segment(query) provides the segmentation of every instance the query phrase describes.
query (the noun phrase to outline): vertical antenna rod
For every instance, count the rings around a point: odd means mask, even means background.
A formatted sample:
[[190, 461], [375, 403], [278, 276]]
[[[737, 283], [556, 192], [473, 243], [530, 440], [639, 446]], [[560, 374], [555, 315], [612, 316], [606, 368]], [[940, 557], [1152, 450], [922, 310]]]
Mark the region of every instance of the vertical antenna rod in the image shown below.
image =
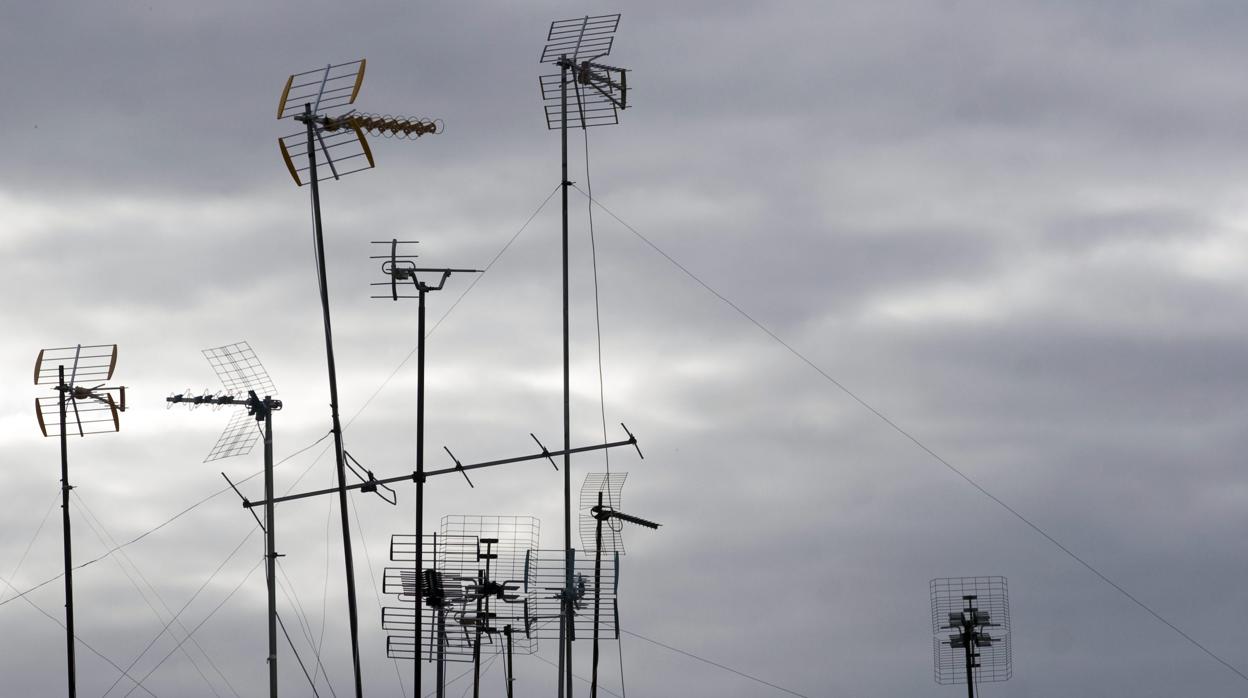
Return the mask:
[[71, 488], [68, 478], [67, 415], [68, 387], [65, 381], [65, 365], [58, 365], [58, 389], [61, 393], [59, 401], [60, 441], [62, 495], [63, 551], [65, 574], [65, 596], [67, 647], [67, 668], [68, 694], [69, 698], [76, 698], [76, 675], [73, 592], [73, 574], [70, 525], [69, 496]]
[[[563, 363], [564, 451], [570, 448], [570, 410], [568, 196], [569, 189], [567, 139], [569, 101], [568, 88], [570, 80], [576, 80], [576, 106], [581, 127], [617, 123], [617, 111], [626, 107], [627, 88], [623, 69], [594, 62], [610, 53], [620, 14], [579, 17], [552, 22], [540, 63], [556, 63], [560, 69], [559, 75], [542, 76], [539, 80], [542, 89], [548, 128], [558, 128], [561, 134]], [[573, 689], [572, 648], [574, 637], [572, 594], [574, 555], [571, 540], [571, 491], [570, 456], [564, 455], [564, 507], [565, 599], [562, 613], [559, 664], [561, 680], [558, 696], [571, 698]], [[555, 80], [560, 84], [557, 94], [552, 86]]]
[[307, 103], [303, 112], [307, 131], [307, 150], [314, 224], [314, 233], [320, 297], [322, 308], [327, 358], [331, 416], [335, 455], [336, 475], [339, 488], [339, 500], [348, 601], [349, 625], [354, 676], [355, 696], [359, 698], [363, 697], [358, 632], [358, 617], [352, 547], [350, 533], [343, 444], [339, 414], [336, 373], [329, 305], [317, 167], [315, 122], [312, 115], [312, 104]]
[[276, 575], [275, 528], [274, 505], [272, 501], [274, 494], [273, 462], [272, 418], [271, 409], [267, 404], [262, 407], [257, 406], [257, 411], [262, 413], [264, 429], [264, 482], [265, 496], [268, 501], [265, 507], [266, 561], [268, 581], [267, 594], [268, 612], [269, 674], [270, 694], [271, 698], [278, 698], [277, 649]]

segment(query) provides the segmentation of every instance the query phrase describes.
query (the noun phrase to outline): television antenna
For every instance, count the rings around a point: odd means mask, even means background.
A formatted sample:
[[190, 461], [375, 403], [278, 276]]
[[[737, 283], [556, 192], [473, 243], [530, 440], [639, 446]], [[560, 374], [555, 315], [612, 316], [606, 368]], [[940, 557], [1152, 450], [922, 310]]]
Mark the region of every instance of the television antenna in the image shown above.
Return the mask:
[[[602, 555], [604, 551], [604, 522], [611, 533], [612, 547], [606, 548], [616, 555], [618, 572], [618, 556], [623, 554], [623, 547], [619, 535], [622, 523], [626, 522], [657, 530], [661, 524], [624, 513], [615, 508], [618, 504], [626, 472], [618, 475], [618, 487], [612, 488], [611, 483], [613, 478], [611, 473], [589, 473], [581, 492], [583, 498], [589, 486], [598, 485], [596, 495], [597, 503], [589, 509], [589, 514], [595, 521], [595, 545], [593, 635], [591, 686], [591, 698], [597, 698], [598, 688], [599, 639], [600, 623], [600, 600]], [[615, 504], [604, 504], [604, 495], [608, 490], [615, 496], [611, 499]], [[618, 606], [614, 612], [616, 623], [616, 638], [618, 641]]]
[[[57, 436], [60, 443], [64, 574], [65, 590], [68, 696], [76, 698], [76, 678], [71, 531], [69, 504], [70, 486], [68, 476], [68, 434], [74, 433], [81, 437], [93, 434], [115, 432], [120, 430], [119, 413], [125, 410], [125, 388], [104, 386], [112, 377], [117, 362], [117, 345], [77, 345], [70, 347], [40, 349], [34, 368], [34, 385], [52, 385], [56, 396], [35, 398], [35, 414], [44, 437]], [[47, 415], [54, 407], [59, 418], [50, 424]], [[71, 407], [74, 419], [71, 426], [68, 417]]]
[[1012, 677], [1012, 657], [1007, 582], [1002, 576], [973, 577], [932, 579], [930, 584], [935, 680], [940, 685], [966, 683], [969, 698], [974, 698], [978, 683], [1004, 681]]
[[[203, 350], [203, 354], [215, 371], [224, 389], [217, 393], [205, 392], [199, 395], [190, 395], [188, 391], [168, 397], [167, 404], [189, 404], [192, 408], [206, 404], [218, 409], [225, 406], [243, 407], [234, 411], [224, 430], [203, 462], [249, 454], [262, 433], [264, 446], [264, 477], [265, 499], [271, 501], [274, 493], [272, 431], [272, 412], [282, 409], [282, 402], [274, 398], [276, 391], [271, 379], [249, 344], [245, 341]], [[269, 690], [270, 698], [278, 696], [277, 654], [276, 566], [274, 509], [271, 503], [264, 508], [265, 558], [266, 562]], [[262, 425], [258, 430], [255, 423]]]
[[[618, 14], [588, 16], [552, 22], [539, 63], [557, 65], [560, 73], [539, 76], [548, 130], [558, 129], [561, 135], [562, 243], [562, 297], [564, 436], [565, 451], [570, 447], [569, 266], [568, 223], [568, 153], [567, 136], [571, 109], [575, 109], [574, 118], [581, 129], [618, 123], [618, 111], [626, 108], [628, 88], [625, 69], [604, 64], [599, 61], [610, 53], [620, 18]], [[567, 626], [561, 637], [558, 668], [561, 676], [558, 697], [572, 694], [571, 622], [573, 610], [565, 601], [560, 627]], [[564, 511], [565, 597], [571, 598], [572, 588], [573, 551], [571, 537], [571, 499], [570, 458], [564, 457]], [[573, 86], [575, 105], [569, 103], [569, 85]]]
[[[355, 693], [356, 698], [363, 696], [358, 631], [358, 616], [347, 498], [345, 455], [339, 413], [336, 371], [333, 347], [319, 189], [321, 179], [337, 178], [375, 166], [365, 133], [411, 139], [441, 131], [440, 121], [364, 114], [346, 108], [355, 103], [362, 84], [367, 61], [362, 59], [290, 75], [283, 89], [277, 111], [278, 120], [291, 118], [305, 125], [302, 132], [279, 138], [278, 144], [284, 163], [298, 186], [310, 185], [314, 230], [315, 254], [326, 346], [331, 418], [342, 530]], [[318, 166], [318, 152], [330, 172], [323, 176]]]

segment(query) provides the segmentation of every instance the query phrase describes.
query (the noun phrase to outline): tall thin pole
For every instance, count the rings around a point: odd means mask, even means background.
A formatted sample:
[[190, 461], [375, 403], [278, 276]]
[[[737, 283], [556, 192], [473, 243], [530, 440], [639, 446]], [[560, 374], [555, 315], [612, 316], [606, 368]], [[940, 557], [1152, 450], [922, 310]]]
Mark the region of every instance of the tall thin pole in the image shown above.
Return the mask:
[[[481, 633], [482, 611], [482, 599], [480, 594], [477, 594], [476, 605], [476, 616], [473, 655], [473, 698], [479, 698], [480, 666], [480, 653]], [[478, 570], [478, 588], [483, 589], [485, 585], [485, 572]]]
[[513, 627], [509, 624], [504, 626], [504, 633], [506, 640], [506, 694], [507, 698], [514, 698], [514, 689], [513, 685], [515, 680], [514, 675], [513, 646], [512, 642]]
[[66, 384], [64, 365], [59, 365], [58, 372], [60, 438], [63, 526], [63, 545], [65, 576], [65, 596], [67, 644], [67, 667], [68, 697], [76, 698], [76, 675], [72, 564], [69, 498], [71, 488], [68, 478], [67, 413], [66, 403], [70, 397], [69, 388]]
[[266, 395], [266, 403], [256, 408], [263, 410], [264, 432], [264, 484], [266, 501], [265, 510], [266, 557], [268, 617], [268, 637], [269, 693], [271, 698], [278, 698], [277, 647], [276, 574], [275, 530], [274, 504], [272, 500], [274, 495], [272, 423], [272, 415], [267, 403]]
[[414, 696], [422, 696], [422, 676], [421, 657], [423, 636], [422, 619], [423, 548], [423, 494], [425, 481], [424, 468], [424, 423], [426, 316], [425, 306], [426, 292], [424, 285], [417, 281], [418, 300], [417, 429], [415, 527], [415, 564], [416, 572], [415, 595], [415, 644], [414, 667]]
[[327, 356], [331, 416], [335, 450], [336, 470], [338, 484], [349, 616], [349, 625], [354, 675], [355, 695], [359, 698], [363, 697], [358, 632], [358, 619], [353, 561], [346, 490], [344, 452], [338, 408], [338, 398], [328, 294], [327, 279], [319, 195], [314, 124], [311, 104], [305, 104], [304, 119], [307, 129], [307, 145], [314, 224], [314, 233]]
[[561, 162], [562, 216], [562, 309], [563, 394], [564, 464], [563, 470], [564, 494], [565, 586], [562, 601], [560, 629], [560, 664], [561, 682], [558, 696], [572, 698], [572, 635], [572, 573], [573, 553], [571, 539], [571, 495], [570, 456], [567, 452], [571, 447], [570, 408], [569, 293], [569, 242], [568, 199], [570, 183], [568, 179], [567, 88], [569, 65], [566, 54], [561, 57]]
[[[602, 536], [603, 518], [596, 518], [596, 534], [594, 584], [594, 605], [592, 659], [591, 688], [591, 698], [597, 698], [598, 690], [599, 636], [600, 590], [601, 572]], [[598, 491], [597, 511], [601, 513], [603, 501], [603, 491]]]
[[964, 643], [966, 674], [967, 680], [968, 698], [974, 698], [973, 662], [974, 628], [971, 624], [975, 617], [976, 608], [973, 603], [975, 596], [964, 596], [963, 598], [968, 610], [964, 612], [961, 630]]

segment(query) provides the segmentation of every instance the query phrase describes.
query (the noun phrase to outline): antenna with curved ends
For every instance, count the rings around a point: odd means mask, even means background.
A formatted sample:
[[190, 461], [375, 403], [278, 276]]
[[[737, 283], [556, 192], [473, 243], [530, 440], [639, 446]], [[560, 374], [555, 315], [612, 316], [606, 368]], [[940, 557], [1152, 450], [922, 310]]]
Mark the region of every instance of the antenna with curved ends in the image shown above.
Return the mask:
[[[74, 416], [73, 431], [80, 436], [120, 431], [119, 413], [126, 408], [124, 387], [107, 387], [102, 384], [112, 378], [117, 359], [117, 345], [80, 345], [43, 349], [38, 354], [34, 369], [34, 385], [52, 385], [56, 396], [35, 398], [36, 417], [43, 436], [59, 436], [61, 461], [63, 547], [66, 611], [68, 696], [76, 697], [76, 660], [75, 655], [71, 528], [69, 508], [68, 451], [67, 437], [71, 430], [68, 421], [70, 407]], [[54, 406], [58, 419], [50, 424], [45, 415]]]
[[[316, 268], [325, 338], [331, 424], [334, 447], [346, 585], [355, 697], [363, 698], [362, 670], [360, 658], [359, 625], [347, 490], [346, 459], [343, 444], [332, 333], [319, 187], [321, 179], [335, 178], [374, 167], [373, 154], [364, 133], [412, 138], [441, 131], [440, 121], [355, 113], [350, 107], [359, 95], [367, 63], [361, 59], [291, 75], [282, 90], [277, 111], [278, 120], [291, 118], [305, 125], [302, 132], [279, 138], [278, 144], [285, 166], [297, 185], [310, 184]], [[323, 161], [329, 174], [322, 175], [317, 160]]]
[[[277, 630], [275, 564], [278, 556], [275, 550], [275, 520], [272, 502], [274, 492], [273, 475], [272, 412], [282, 409], [282, 402], [273, 398], [276, 392], [273, 382], [249, 344], [245, 341], [203, 350], [203, 354], [215, 371], [224, 388], [224, 392], [197, 395], [177, 394], [166, 398], [168, 404], [187, 404], [193, 407], [204, 404], [245, 408], [236, 410], [204, 462], [248, 454], [262, 433], [264, 442], [264, 481], [266, 505], [264, 522], [268, 602], [268, 657], [270, 698], [276, 698], [278, 689], [277, 668]], [[262, 430], [256, 429], [255, 422], [262, 424]]]

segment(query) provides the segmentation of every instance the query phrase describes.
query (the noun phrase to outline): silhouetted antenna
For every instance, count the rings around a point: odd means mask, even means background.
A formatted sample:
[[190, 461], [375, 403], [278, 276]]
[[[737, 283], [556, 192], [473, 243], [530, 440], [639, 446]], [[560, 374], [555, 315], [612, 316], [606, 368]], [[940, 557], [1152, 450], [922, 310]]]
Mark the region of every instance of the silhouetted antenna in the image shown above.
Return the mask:
[[206, 404], [216, 407], [238, 407], [204, 462], [250, 453], [256, 441], [263, 435], [264, 447], [264, 486], [266, 503], [264, 520], [267, 597], [269, 696], [274, 698], [278, 695], [276, 585], [275, 517], [272, 502], [274, 492], [273, 473], [272, 412], [282, 409], [282, 402], [274, 398], [276, 391], [272, 381], [253, 350], [246, 341], [203, 350], [203, 354], [216, 373], [224, 388], [224, 392], [195, 395], [177, 394], [166, 398], [169, 404], [185, 404], [194, 407]]
[[[561, 138], [562, 241], [562, 334], [564, 450], [569, 450], [571, 438], [571, 417], [569, 292], [568, 195], [569, 188], [567, 135], [570, 121], [581, 128], [618, 123], [618, 111], [627, 107], [627, 71], [600, 61], [611, 51], [621, 15], [611, 14], [552, 21], [540, 63], [557, 65], [559, 73], [539, 77], [548, 129], [559, 129]], [[561, 596], [566, 601], [561, 625], [568, 626], [560, 638], [558, 696], [571, 695], [573, 678], [571, 643], [573, 610], [569, 601], [574, 595], [571, 496], [571, 460], [565, 456], [563, 469], [565, 589]]]
[[[356, 102], [363, 80], [367, 61], [361, 60], [319, 68], [289, 76], [280, 98], [277, 119], [293, 118], [308, 125], [312, 136], [304, 131], [279, 138], [279, 150], [292, 177], [299, 186], [307, 184], [309, 178], [319, 180], [340, 177], [374, 167], [373, 156], [365, 134], [390, 138], [411, 139], [442, 132], [442, 122], [438, 120], [376, 114], [359, 113], [354, 110], [340, 111]], [[308, 157], [313, 148], [318, 151], [328, 170], [323, 174], [319, 172], [315, 157]]]
[[614, 509], [622, 506], [622, 489], [628, 476], [628, 472], [614, 472], [610, 473], [587, 473], [580, 492], [580, 511], [579, 526], [582, 549], [586, 551], [600, 550], [625, 554], [621, 532], [624, 522], [616, 517], [606, 521], [606, 525], [601, 527], [601, 543], [597, 543], [599, 532], [599, 520], [592, 513], [593, 508], [603, 502]]
[[610, 636], [618, 639], [618, 610], [616, 602], [619, 555], [613, 552], [604, 554], [595, 585], [595, 558], [574, 557], [571, 568], [573, 581], [570, 587], [566, 587], [564, 550], [531, 550], [526, 560], [525, 591], [530, 599], [528, 616], [526, 620], [526, 633], [532, 638], [555, 639], [560, 637], [560, 606], [565, 599], [572, 612], [571, 639], [575, 641], [577, 630], [592, 635], [594, 619], [592, 608], [596, 590], [601, 604], [608, 606], [599, 629]]
[[[309, 183], [313, 217], [315, 256], [325, 338], [332, 432], [334, 443], [336, 475], [338, 486], [355, 697], [362, 698], [363, 694], [354, 567], [347, 499], [346, 457], [343, 445], [329, 303], [319, 186], [320, 179], [335, 178], [373, 167], [373, 156], [364, 132], [410, 138], [441, 131], [440, 122], [422, 119], [361, 114], [345, 109], [355, 103], [362, 85], [366, 63], [363, 59], [294, 74], [289, 77], [282, 91], [277, 112], [277, 119], [291, 118], [304, 124], [304, 132], [279, 138], [279, 147], [284, 163], [298, 186]], [[328, 174], [322, 176], [318, 159], [327, 166]]]
[[[125, 387], [108, 387], [103, 384], [112, 378], [117, 359], [117, 344], [104, 345], [80, 345], [40, 350], [34, 368], [34, 385], [52, 385], [56, 396], [35, 398], [36, 419], [44, 436], [58, 436], [60, 441], [64, 572], [66, 607], [67, 672], [68, 696], [76, 697], [76, 662], [75, 655], [71, 528], [69, 508], [68, 451], [67, 436], [72, 433], [81, 436], [119, 431], [119, 412], [125, 410]], [[47, 415], [54, 406], [57, 416], [50, 433]], [[71, 408], [73, 413], [73, 424], [68, 423]]]
[[974, 698], [977, 683], [1004, 681], [1012, 677], [1011, 635], [1006, 578], [999, 576], [932, 579], [930, 585], [933, 641], [934, 674], [937, 684], [966, 684], [969, 698]]
[[[612, 506], [604, 503], [604, 491], [600, 488], [597, 493], [597, 504], [590, 509], [590, 515], [596, 522], [593, 612], [593, 642], [592, 657], [591, 698], [597, 698], [598, 688], [598, 669], [601, 607], [600, 603], [602, 564], [604, 549], [604, 529], [614, 524], [630, 523], [652, 529], [658, 529], [660, 524], [632, 515], [624, 513]], [[618, 640], [618, 607], [613, 600], [613, 619], [615, 623], [615, 633]], [[623, 552], [615, 552], [615, 562], [618, 572], [618, 556]], [[604, 474], [603, 483], [609, 482], [609, 475]]]

